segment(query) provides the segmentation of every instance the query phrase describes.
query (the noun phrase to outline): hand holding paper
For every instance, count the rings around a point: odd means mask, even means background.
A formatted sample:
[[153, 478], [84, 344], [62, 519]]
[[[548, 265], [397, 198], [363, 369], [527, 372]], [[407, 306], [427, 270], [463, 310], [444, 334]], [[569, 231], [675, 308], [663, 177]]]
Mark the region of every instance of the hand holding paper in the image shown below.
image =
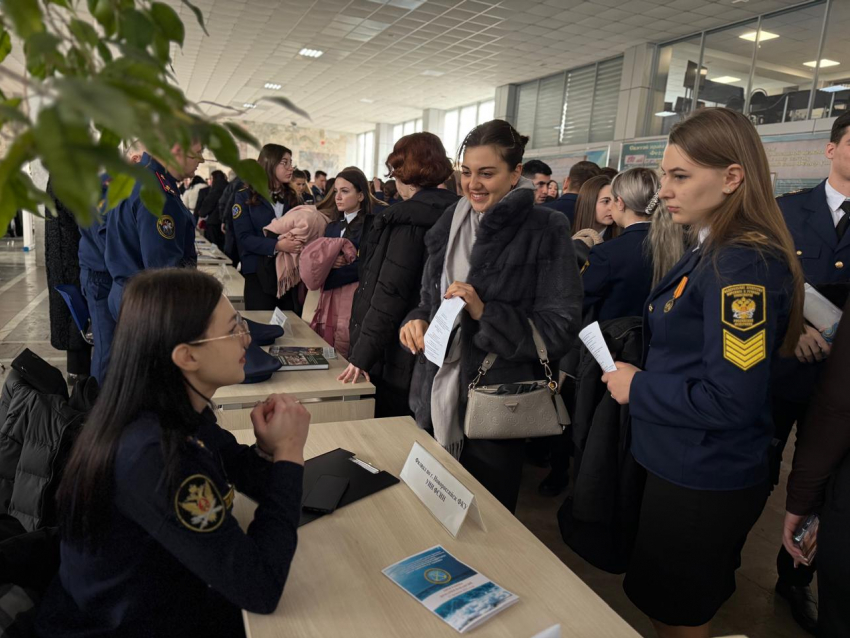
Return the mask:
[[467, 304], [462, 297], [453, 297], [443, 302], [425, 334], [424, 349], [426, 358], [440, 367], [442, 367], [445, 358], [451, 335], [457, 317]]

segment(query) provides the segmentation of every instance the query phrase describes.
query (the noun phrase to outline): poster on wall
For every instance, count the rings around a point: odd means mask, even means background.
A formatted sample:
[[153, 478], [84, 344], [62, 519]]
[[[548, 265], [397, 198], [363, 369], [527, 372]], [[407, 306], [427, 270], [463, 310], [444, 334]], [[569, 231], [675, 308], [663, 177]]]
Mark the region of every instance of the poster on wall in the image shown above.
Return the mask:
[[828, 132], [816, 137], [809, 135], [766, 136], [762, 139], [770, 166], [775, 196], [796, 190], [815, 187], [829, 175], [830, 162], [825, 156], [825, 148], [829, 138]]
[[641, 142], [627, 142], [623, 143], [621, 149], [619, 170], [621, 171], [636, 167], [659, 168], [668, 139], [664, 139], [647, 141]]
[[309, 170], [313, 173], [317, 170], [323, 170], [329, 175], [334, 175], [342, 169], [339, 163], [339, 157], [328, 153], [324, 153], [308, 151], [298, 151], [298, 167], [304, 169]]
[[557, 181], [561, 186], [568, 175], [571, 167], [581, 161], [590, 161], [595, 163], [601, 167], [606, 167], [610, 156], [610, 146], [599, 149], [594, 149], [565, 154], [551, 157], [541, 157], [540, 159], [552, 168], [552, 179]]

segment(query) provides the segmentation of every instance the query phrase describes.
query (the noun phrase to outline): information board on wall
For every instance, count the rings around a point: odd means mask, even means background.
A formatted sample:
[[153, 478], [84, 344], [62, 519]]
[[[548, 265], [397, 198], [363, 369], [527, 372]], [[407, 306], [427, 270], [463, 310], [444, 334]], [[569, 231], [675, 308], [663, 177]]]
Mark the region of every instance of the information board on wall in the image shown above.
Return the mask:
[[[814, 135], [809, 134], [765, 136], [762, 140], [770, 165], [772, 185], [776, 196], [792, 191], [805, 188], [813, 188], [829, 175], [830, 163], [825, 156], [825, 148], [828, 141], [828, 133]], [[619, 170], [623, 171], [638, 166], [658, 169], [667, 143], [666, 139], [638, 142], [626, 142], [622, 144]]]
[[779, 195], [796, 190], [815, 187], [829, 175], [830, 162], [825, 156], [825, 150], [829, 137], [828, 132], [814, 137], [810, 135], [778, 136], [767, 136], [762, 138], [773, 178], [774, 194]]
[[623, 143], [621, 149], [619, 170], [621, 171], [636, 167], [659, 168], [667, 142], [667, 138], [662, 139], [645, 141], [641, 142], [627, 142]]

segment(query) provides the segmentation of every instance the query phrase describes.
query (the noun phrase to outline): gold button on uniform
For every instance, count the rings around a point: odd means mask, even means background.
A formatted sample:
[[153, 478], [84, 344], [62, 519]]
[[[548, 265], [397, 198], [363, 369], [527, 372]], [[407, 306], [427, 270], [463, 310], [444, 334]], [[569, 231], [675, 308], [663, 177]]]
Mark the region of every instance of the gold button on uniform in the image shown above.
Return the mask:
[[648, 309], [649, 313], [652, 313], [654, 310], [654, 308], [652, 304], [649, 304]]
[[842, 261], [838, 261], [834, 264], [837, 269], [841, 269], [844, 267], [844, 263]]
[[797, 256], [802, 256], [803, 252], [801, 250], [797, 250], [796, 253]]

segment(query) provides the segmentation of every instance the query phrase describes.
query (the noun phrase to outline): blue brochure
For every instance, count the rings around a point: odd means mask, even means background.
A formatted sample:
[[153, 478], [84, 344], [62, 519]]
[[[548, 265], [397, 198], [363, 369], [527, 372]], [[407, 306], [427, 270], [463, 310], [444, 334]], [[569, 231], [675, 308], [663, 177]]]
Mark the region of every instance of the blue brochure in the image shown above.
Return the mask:
[[470, 567], [460, 562], [439, 545], [407, 558], [384, 569], [383, 573], [453, 628], [462, 633], [472, 629], [519, 600], [517, 596], [497, 585]]

